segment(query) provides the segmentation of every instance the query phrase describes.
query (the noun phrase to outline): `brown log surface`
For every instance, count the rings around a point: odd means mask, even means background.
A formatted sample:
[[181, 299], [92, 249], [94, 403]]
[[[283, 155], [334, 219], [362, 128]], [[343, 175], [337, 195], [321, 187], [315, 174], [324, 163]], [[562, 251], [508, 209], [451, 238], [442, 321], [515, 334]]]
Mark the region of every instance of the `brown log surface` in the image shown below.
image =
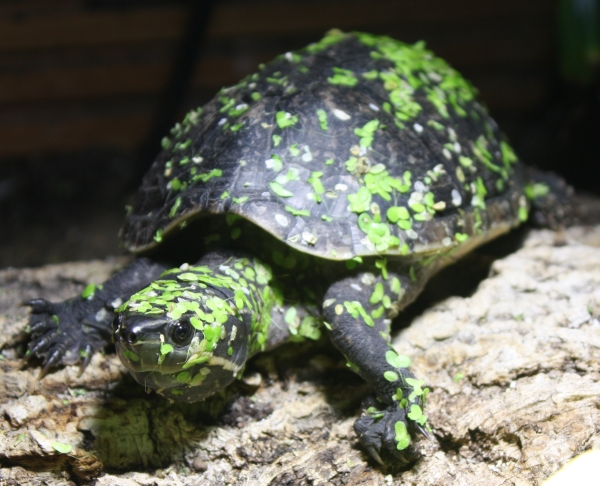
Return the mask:
[[[0, 483], [67, 485], [72, 479], [97, 477], [97, 485], [235, 484], [240, 485], [320, 484], [349, 485], [536, 485], [583, 450], [600, 447], [600, 321], [600, 227], [576, 227], [561, 233], [531, 229], [517, 250], [493, 262], [489, 275], [468, 298], [446, 293], [446, 298], [418, 313], [407, 328], [393, 336], [395, 349], [412, 357], [414, 371], [432, 387], [427, 410], [436, 440], [419, 439], [422, 459], [404, 471], [393, 464], [384, 469], [371, 462], [359, 445], [351, 426], [359, 413], [359, 402], [368, 389], [345, 368], [340, 356], [324, 343], [312, 351], [296, 344], [260, 356], [249, 368], [245, 380], [250, 384], [221, 411], [223, 399], [189, 407], [177, 407], [134, 386], [115, 354], [97, 355], [80, 378], [75, 367], [58, 370], [37, 381], [37, 365], [26, 366], [21, 356], [28, 311], [17, 304], [36, 295], [59, 301], [80, 291], [88, 282], [100, 282], [124, 260], [62, 264], [33, 269], [8, 269], [0, 272], [0, 344], [3, 348], [0, 364]], [[442, 275], [435, 285], [448, 288], [455, 285], [456, 274]], [[56, 442], [73, 446], [67, 454], [56, 450]]]

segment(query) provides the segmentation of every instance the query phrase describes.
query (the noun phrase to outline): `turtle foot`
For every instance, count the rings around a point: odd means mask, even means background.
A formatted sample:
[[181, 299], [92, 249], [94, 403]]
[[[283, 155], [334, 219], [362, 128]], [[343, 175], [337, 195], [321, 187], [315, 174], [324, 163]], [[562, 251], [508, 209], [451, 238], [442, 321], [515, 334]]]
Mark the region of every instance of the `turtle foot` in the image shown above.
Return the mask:
[[374, 460], [383, 465], [384, 463], [380, 454], [385, 451], [403, 464], [409, 464], [414, 462], [420, 457], [420, 453], [414, 448], [411, 436], [421, 429], [415, 427], [414, 421], [408, 419], [406, 410], [396, 403], [383, 410], [379, 410], [374, 407], [369, 407], [366, 411], [354, 424], [355, 431], [361, 443], [367, 450]]
[[94, 318], [95, 316], [87, 316], [89, 310], [82, 298], [76, 298], [60, 303], [52, 303], [43, 299], [36, 299], [23, 303], [31, 308], [29, 323], [29, 330], [31, 338], [28, 347], [27, 358], [37, 357], [42, 361], [42, 369], [38, 378], [45, 376], [50, 369], [57, 366], [80, 363], [80, 374], [89, 363], [93, 353], [106, 344], [106, 336], [102, 337]]

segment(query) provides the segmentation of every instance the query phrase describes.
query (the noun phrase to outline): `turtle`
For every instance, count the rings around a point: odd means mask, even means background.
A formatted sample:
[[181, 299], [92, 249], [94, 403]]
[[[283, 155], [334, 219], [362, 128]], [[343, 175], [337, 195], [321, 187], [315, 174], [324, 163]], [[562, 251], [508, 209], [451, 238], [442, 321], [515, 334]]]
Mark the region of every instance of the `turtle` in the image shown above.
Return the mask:
[[196, 402], [216, 393], [241, 376], [248, 358], [286, 342], [316, 340], [326, 332], [349, 366], [371, 386], [375, 395], [354, 425], [359, 440], [372, 457], [381, 464], [383, 454], [404, 462], [414, 458], [417, 435], [433, 436], [424, 408], [429, 388], [411, 372], [409, 357], [397, 353], [390, 343], [391, 320], [418, 296], [431, 276], [466, 253], [532, 218], [554, 228], [565, 223], [573, 212], [572, 190], [560, 177], [526, 168], [477, 97], [477, 90], [451, 66], [428, 50], [423, 42], [407, 44], [382, 35], [333, 30], [321, 40], [297, 51], [284, 53], [235, 85], [222, 89], [209, 103], [188, 113], [162, 141], [162, 150], [143, 179], [120, 234], [122, 244], [138, 257], [100, 285], [88, 285], [81, 295], [60, 303], [31, 299], [29, 355], [42, 359], [42, 375], [55, 366], [80, 363], [82, 372], [94, 354], [112, 341], [122, 362], [140, 384], [173, 401]]

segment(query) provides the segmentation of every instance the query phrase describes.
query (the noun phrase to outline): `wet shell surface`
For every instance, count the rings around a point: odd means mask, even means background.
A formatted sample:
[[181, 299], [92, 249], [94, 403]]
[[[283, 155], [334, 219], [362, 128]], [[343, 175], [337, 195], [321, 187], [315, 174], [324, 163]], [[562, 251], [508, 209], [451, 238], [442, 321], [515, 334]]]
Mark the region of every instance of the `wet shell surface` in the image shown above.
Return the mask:
[[423, 43], [410, 45], [389, 38], [362, 33], [333, 33], [302, 50], [283, 54], [234, 86], [222, 89], [210, 103], [189, 113], [162, 141], [163, 150], [145, 178], [121, 234], [125, 246], [132, 251], [143, 251], [161, 242], [163, 237], [195, 217], [210, 214], [234, 214], [243, 217], [298, 250], [324, 258], [339, 260], [371, 255], [425, 255], [458, 247], [472, 238], [480, 240], [509, 229], [528, 217], [522, 166], [490, 116], [476, 100], [476, 90], [460, 74], [425, 48]]

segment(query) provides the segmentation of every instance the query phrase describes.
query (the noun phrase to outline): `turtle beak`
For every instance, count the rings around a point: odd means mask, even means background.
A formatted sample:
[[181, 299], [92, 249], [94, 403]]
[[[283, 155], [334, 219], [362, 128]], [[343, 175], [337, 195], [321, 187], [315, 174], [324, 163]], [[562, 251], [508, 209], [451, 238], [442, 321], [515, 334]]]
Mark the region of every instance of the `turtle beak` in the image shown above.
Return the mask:
[[137, 315], [127, 315], [119, 319], [119, 326], [115, 325], [114, 334], [115, 347], [120, 358], [124, 365], [132, 372], [139, 372], [156, 368], [161, 344], [161, 334], [163, 334], [168, 321], [164, 316], [153, 317], [144, 315]]

